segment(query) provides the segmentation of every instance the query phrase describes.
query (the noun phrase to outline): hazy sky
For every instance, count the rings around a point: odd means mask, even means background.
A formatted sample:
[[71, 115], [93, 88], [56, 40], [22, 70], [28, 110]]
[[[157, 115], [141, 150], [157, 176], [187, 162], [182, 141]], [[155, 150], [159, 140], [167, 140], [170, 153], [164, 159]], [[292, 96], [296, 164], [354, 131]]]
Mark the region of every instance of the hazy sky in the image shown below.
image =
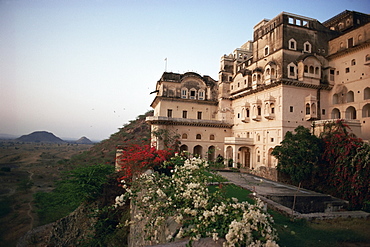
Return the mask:
[[211, 0], [207, 1], [199, 0], [186, 1], [174, 0], [120, 1], [88, 0], [0, 0], [0, 133], [19, 135], [28, 134], [37, 130], [49, 131], [60, 137], [78, 138], [84, 136], [94, 140], [106, 139], [126, 123], [149, 110], [154, 94], [150, 95], [165, 69], [165, 58], [168, 58], [167, 71], [180, 72], [194, 71], [217, 79], [220, 57], [231, 52], [252, 38], [254, 25], [263, 19], [271, 19], [283, 11], [314, 18], [322, 22], [347, 9], [370, 14], [370, 0], [333, 0], [287, 1]]

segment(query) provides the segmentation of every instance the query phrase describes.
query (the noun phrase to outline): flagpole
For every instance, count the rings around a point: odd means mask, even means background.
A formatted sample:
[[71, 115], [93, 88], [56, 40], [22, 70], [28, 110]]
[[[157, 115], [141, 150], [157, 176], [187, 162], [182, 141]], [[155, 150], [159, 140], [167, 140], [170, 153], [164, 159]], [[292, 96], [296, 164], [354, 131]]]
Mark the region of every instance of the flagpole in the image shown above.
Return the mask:
[[165, 58], [165, 72], [167, 72], [167, 58]]

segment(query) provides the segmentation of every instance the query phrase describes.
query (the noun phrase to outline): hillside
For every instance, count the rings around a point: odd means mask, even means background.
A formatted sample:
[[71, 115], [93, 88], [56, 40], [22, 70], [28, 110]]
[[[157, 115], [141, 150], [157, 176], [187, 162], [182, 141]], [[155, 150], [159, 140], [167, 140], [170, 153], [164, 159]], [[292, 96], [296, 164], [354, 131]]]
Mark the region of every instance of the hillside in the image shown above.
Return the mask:
[[153, 111], [149, 111], [144, 114], [138, 116], [135, 120], [131, 120], [121, 128], [119, 128], [119, 131], [111, 135], [109, 139], [104, 140], [96, 144], [89, 150], [80, 155], [73, 157], [70, 162], [73, 164], [108, 164], [106, 163], [114, 164], [115, 160], [116, 150], [117, 145], [130, 144], [150, 144], [150, 125], [145, 122], [146, 116], [153, 116]]
[[[149, 144], [150, 140], [150, 126], [145, 122], [145, 118], [152, 115], [152, 110], [140, 116], [126, 124], [108, 139], [94, 145], [89, 150], [73, 156], [69, 159], [59, 160], [56, 166], [48, 166], [49, 169], [54, 169], [57, 173], [62, 167], [64, 171], [78, 168], [79, 166], [84, 167], [84, 165], [92, 165], [92, 167], [97, 164], [114, 164], [115, 160], [116, 146], [121, 144], [140, 143]], [[38, 227], [27, 233], [20, 241], [17, 246], [45, 246], [49, 244], [53, 246], [65, 246], [62, 241], [77, 241], [77, 239], [91, 230], [91, 226], [81, 225], [85, 222], [90, 222], [86, 219], [87, 211], [81, 214], [77, 209], [77, 213], [73, 213], [69, 216], [49, 225]], [[121, 187], [117, 186], [117, 181], [114, 177], [105, 187], [104, 194], [100, 200], [102, 204], [112, 205], [117, 194], [122, 193]], [[65, 211], [66, 205], [57, 203], [54, 209], [49, 211], [51, 216], [56, 212]], [[33, 176], [32, 181], [34, 184], [33, 188], [38, 188], [39, 180], [46, 180], [44, 175], [42, 179], [37, 176]], [[52, 237], [55, 228], [59, 232], [57, 237]], [[29, 210], [40, 210], [40, 207], [35, 206]], [[78, 147], [82, 145], [70, 145], [66, 144], [67, 147]], [[60, 243], [51, 244], [49, 241], [60, 241]], [[58, 185], [47, 187], [55, 189]], [[1, 232], [0, 230], [0, 247], [1, 245]], [[88, 212], [92, 209], [87, 207]], [[69, 246], [76, 246], [74, 243]], [[37, 238], [38, 234], [40, 234], [40, 238]], [[94, 210], [96, 209], [96, 204], [92, 203], [95, 205]], [[36, 218], [40, 219], [40, 215]], [[82, 205], [81, 209], [85, 208]], [[44, 221], [43, 224], [48, 223]]]
[[45, 131], [36, 131], [32, 133], [27, 135], [23, 135], [15, 140], [25, 142], [45, 142], [60, 143], [64, 143], [65, 141], [56, 136], [52, 133]]

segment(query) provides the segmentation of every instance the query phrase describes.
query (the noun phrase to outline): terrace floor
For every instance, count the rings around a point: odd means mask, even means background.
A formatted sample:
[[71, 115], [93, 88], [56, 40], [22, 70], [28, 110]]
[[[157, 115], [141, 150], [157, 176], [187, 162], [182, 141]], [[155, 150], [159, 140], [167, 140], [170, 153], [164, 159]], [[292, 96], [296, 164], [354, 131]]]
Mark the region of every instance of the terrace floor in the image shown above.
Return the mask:
[[[259, 198], [263, 201], [270, 207], [292, 217], [310, 219], [326, 219], [342, 217], [345, 218], [370, 218], [370, 214], [362, 211], [349, 211], [345, 210], [347, 202], [343, 200], [326, 195], [300, 188], [299, 192], [297, 187], [290, 185], [281, 183], [256, 176], [250, 174], [235, 172], [219, 171], [218, 174], [222, 176], [234, 184], [241, 187], [249, 190], [255, 192], [255, 196]], [[294, 195], [296, 195], [296, 203], [294, 212], [292, 209]]]

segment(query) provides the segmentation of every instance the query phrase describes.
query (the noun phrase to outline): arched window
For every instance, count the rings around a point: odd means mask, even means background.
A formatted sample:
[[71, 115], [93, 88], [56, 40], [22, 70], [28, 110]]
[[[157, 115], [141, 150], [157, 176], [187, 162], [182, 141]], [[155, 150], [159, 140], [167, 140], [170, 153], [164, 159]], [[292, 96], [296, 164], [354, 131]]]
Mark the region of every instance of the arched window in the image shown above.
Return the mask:
[[354, 59], [351, 60], [351, 64], [352, 66], [356, 65], [356, 60]]
[[259, 73], [257, 76], [257, 82], [260, 83], [261, 81], [261, 75]]
[[370, 117], [370, 104], [366, 104], [362, 109], [362, 117]]
[[306, 105], [306, 115], [309, 115], [310, 113], [310, 105], [308, 102]]
[[335, 108], [332, 110], [331, 117], [334, 119], [340, 119], [341, 117], [341, 115], [339, 109]]
[[364, 99], [370, 99], [370, 88], [368, 87], [364, 89]]
[[199, 139], [197, 140], [201, 139], [201, 134], [197, 134], [196, 137], [196, 139]]
[[319, 75], [319, 67], [315, 67], [315, 74], [318, 75]]
[[204, 90], [199, 90], [198, 95], [198, 99], [200, 100], [204, 100], [204, 93], [205, 95]]
[[275, 111], [274, 103], [271, 103], [270, 106], [270, 111], [272, 115], [273, 113], [274, 115]]
[[246, 108], [246, 117], [249, 118], [250, 116], [250, 112], [249, 108]]
[[261, 106], [257, 106], [257, 115], [260, 116], [261, 114]]
[[187, 99], [188, 97], [188, 89], [186, 88], [182, 88], [181, 91], [181, 98]]
[[271, 75], [274, 76], [275, 76], [275, 68], [271, 68]]
[[297, 75], [297, 67], [294, 63], [290, 63], [288, 66], [288, 78], [295, 79], [296, 79]]
[[210, 140], [215, 140], [215, 135], [211, 134], [210, 136]]
[[309, 72], [310, 74], [314, 74], [314, 67], [312, 66], [309, 67]]
[[334, 104], [338, 104], [338, 94], [334, 94], [333, 97], [332, 101], [333, 103]]
[[354, 102], [354, 92], [353, 91], [349, 91], [347, 94], [347, 102]]
[[289, 49], [292, 50], [296, 50], [296, 42], [293, 38], [289, 40]]
[[351, 106], [347, 108], [346, 111], [346, 118], [349, 119], [356, 119], [356, 109], [352, 106]]
[[188, 137], [186, 133], [183, 133], [182, 135], [182, 139], [187, 139]]
[[364, 106], [362, 110], [362, 116], [363, 118], [370, 117], [370, 105], [369, 103], [365, 105]]
[[314, 103], [312, 103], [311, 108], [311, 113], [312, 115], [316, 115], [316, 104]]
[[311, 53], [311, 45], [307, 40], [304, 44], [304, 52]]
[[190, 92], [190, 97], [188, 98], [192, 99], [196, 99], [197, 93], [195, 89], [191, 89]]
[[308, 73], [308, 66], [306, 65], [304, 65], [304, 73]]

